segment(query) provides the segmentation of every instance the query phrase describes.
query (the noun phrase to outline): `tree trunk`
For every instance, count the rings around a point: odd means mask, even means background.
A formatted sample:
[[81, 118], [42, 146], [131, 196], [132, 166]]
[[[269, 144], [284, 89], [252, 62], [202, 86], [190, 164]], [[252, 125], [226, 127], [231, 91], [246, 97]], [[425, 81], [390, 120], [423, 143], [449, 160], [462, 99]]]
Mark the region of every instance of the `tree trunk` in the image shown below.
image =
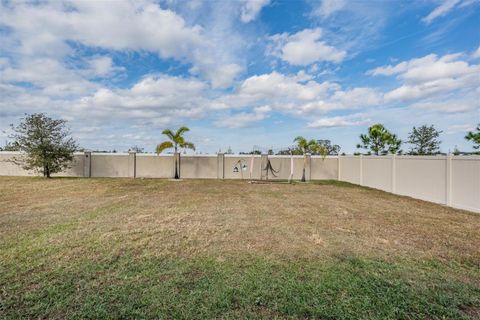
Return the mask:
[[175, 152], [174, 156], [175, 162], [175, 172], [174, 177], [175, 179], [179, 179], [179, 172], [177, 164], [177, 155]]
[[301, 181], [304, 182], [306, 181], [305, 173], [306, 169], [306, 155], [304, 155], [304, 163], [302, 173], [302, 177]]
[[50, 171], [48, 165], [46, 165], [45, 168], [44, 176], [47, 176], [45, 177], [50, 178]]

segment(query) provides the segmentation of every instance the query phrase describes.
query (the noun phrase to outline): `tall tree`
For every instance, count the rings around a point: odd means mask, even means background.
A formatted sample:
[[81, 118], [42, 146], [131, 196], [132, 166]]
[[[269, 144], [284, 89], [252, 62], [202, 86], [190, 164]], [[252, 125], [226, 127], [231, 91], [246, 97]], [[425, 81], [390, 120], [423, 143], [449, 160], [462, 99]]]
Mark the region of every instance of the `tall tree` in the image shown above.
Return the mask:
[[18, 126], [11, 125], [14, 132], [10, 137], [14, 140], [13, 144], [21, 151], [26, 154], [19, 157], [15, 157], [12, 161], [20, 165], [27, 170], [35, 170], [44, 174], [44, 176], [49, 178], [51, 174], [63, 171], [71, 166], [73, 159], [73, 154], [78, 148], [76, 142], [70, 137], [70, 133], [66, 125], [66, 120], [61, 120], [53, 119], [42, 113], [38, 113], [25, 116]]
[[[168, 137], [169, 141], [165, 141], [157, 145], [156, 149], [156, 153], [159, 154], [163, 151], [167, 149], [174, 148], [175, 155], [177, 153], [179, 148], [186, 149], [191, 149], [195, 150], [195, 147], [193, 143], [186, 141], [183, 135], [191, 129], [183, 126], [178, 129], [175, 133], [169, 129], [163, 130], [162, 134]], [[175, 179], [179, 179], [179, 163], [177, 163], [177, 157], [175, 157]]]
[[466, 140], [470, 141], [474, 144], [473, 147], [473, 148], [477, 150], [480, 149], [480, 124], [478, 124], [475, 131], [469, 131], [465, 137]]
[[412, 130], [409, 134], [407, 142], [413, 146], [410, 150], [410, 154], [417, 155], [430, 155], [435, 154], [440, 152], [439, 147], [441, 142], [438, 138], [442, 132], [435, 129], [434, 125], [429, 126], [423, 125], [417, 128], [414, 126]]
[[302, 173], [302, 177], [301, 181], [304, 182], [306, 181], [305, 173], [306, 169], [306, 154], [315, 152], [319, 150], [319, 146], [316, 140], [308, 140], [301, 136], [297, 136], [294, 140], [297, 144], [297, 148], [304, 156], [304, 161]]
[[381, 124], [374, 124], [368, 128], [368, 134], [361, 134], [360, 137], [361, 143], [357, 145], [357, 148], [362, 148], [371, 150], [375, 155], [391, 153], [395, 154], [400, 151], [400, 149], [402, 142], [396, 135], [390, 132]]

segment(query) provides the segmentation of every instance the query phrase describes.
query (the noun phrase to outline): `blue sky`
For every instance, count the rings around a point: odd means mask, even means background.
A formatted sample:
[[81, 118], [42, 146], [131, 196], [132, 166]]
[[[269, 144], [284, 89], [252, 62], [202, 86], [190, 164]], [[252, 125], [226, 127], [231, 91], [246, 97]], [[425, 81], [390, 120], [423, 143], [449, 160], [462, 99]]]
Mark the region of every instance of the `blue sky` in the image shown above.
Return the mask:
[[369, 125], [380, 122], [405, 141], [413, 125], [433, 124], [441, 131], [442, 151], [471, 150], [471, 145], [462, 138], [480, 122], [480, 0], [362, 1], [337, 0], [309, 1], [250, 0], [234, 1], [75, 1], [0, 1], [0, 140], [2, 145], [10, 133], [8, 127], [26, 113], [40, 112], [68, 120], [74, 136], [84, 148], [125, 151], [136, 145], [152, 152], [156, 144], [162, 141], [161, 130], [185, 125], [191, 128], [188, 138], [196, 144], [198, 153], [225, 151], [230, 146], [235, 152], [252, 150], [253, 146], [278, 149], [292, 145], [293, 138], [299, 135], [317, 139], [330, 139], [348, 153], [355, 152], [359, 134], [365, 132]]

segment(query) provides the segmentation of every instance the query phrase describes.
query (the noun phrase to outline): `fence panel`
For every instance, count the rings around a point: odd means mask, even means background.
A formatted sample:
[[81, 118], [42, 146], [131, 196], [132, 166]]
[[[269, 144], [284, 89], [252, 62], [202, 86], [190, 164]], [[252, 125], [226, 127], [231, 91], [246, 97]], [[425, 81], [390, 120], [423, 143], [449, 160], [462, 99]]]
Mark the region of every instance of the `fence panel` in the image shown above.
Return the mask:
[[91, 158], [91, 177], [129, 177], [129, 154], [116, 154], [92, 153]]
[[377, 189], [383, 190], [388, 192], [392, 192], [392, 170], [393, 156], [372, 156], [370, 157], [362, 157], [362, 167], [363, 171], [362, 176], [362, 185]]
[[212, 179], [216, 179], [217, 177], [218, 162], [217, 155], [207, 156], [188, 156], [182, 155], [180, 158], [180, 177], [183, 178]]
[[339, 162], [340, 180], [348, 182], [355, 184], [361, 184], [361, 156], [341, 156]]
[[143, 178], [174, 178], [174, 155], [158, 155], [160, 156], [149, 154], [136, 154], [136, 177]]
[[455, 157], [452, 159], [451, 185], [451, 205], [458, 208], [475, 211], [480, 211], [480, 158], [476, 157]]

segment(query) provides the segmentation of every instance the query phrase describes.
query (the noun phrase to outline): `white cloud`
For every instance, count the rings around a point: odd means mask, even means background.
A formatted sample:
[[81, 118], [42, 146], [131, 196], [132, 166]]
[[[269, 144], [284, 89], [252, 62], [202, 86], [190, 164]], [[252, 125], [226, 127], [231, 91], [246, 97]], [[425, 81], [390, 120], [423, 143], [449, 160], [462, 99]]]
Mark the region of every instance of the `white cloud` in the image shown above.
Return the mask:
[[301, 74], [288, 76], [273, 71], [272, 73], [253, 76], [244, 80], [239, 86], [236, 92], [226, 96], [220, 97], [215, 103], [217, 109], [244, 108], [267, 104], [275, 111], [300, 116], [304, 116], [338, 110], [345, 110], [361, 108], [365, 108], [378, 105], [382, 100], [381, 95], [375, 90], [371, 88], [353, 88], [346, 90], [342, 90], [339, 84], [326, 81], [321, 83], [311, 80], [305, 81], [305, 77]]
[[326, 44], [326, 42], [321, 40], [322, 36], [322, 29], [317, 28], [315, 29], [306, 29], [291, 35], [286, 33], [273, 35], [269, 38], [273, 41], [273, 47], [270, 53], [293, 65], [308, 65], [318, 61], [327, 61], [329, 62], [338, 63], [345, 59], [347, 54], [345, 50], [340, 50], [332, 46]]
[[342, 116], [328, 117], [317, 119], [307, 124], [311, 128], [330, 128], [337, 127], [354, 126], [358, 126], [367, 124], [370, 120], [365, 118], [363, 115], [353, 114], [354, 115]]
[[435, 19], [439, 17], [441, 17], [445, 15], [453, 9], [460, 1], [461, 0], [444, 0], [441, 5], [437, 7], [425, 17], [422, 20], [424, 23], [429, 24]]
[[342, 9], [346, 6], [346, 1], [344, 0], [322, 0], [320, 6], [316, 9], [314, 13], [322, 17], [322, 18], [326, 18], [330, 16], [334, 13]]
[[262, 106], [254, 108], [253, 112], [242, 112], [231, 115], [224, 118], [215, 122], [216, 127], [238, 128], [242, 128], [247, 127], [251, 125], [256, 122], [263, 120], [269, 116], [269, 114], [273, 109], [269, 106]]
[[95, 77], [104, 77], [109, 76], [119, 71], [121, 71], [125, 69], [122, 67], [115, 66], [111, 57], [105, 56], [97, 56], [92, 58], [88, 59], [88, 64], [90, 68], [91, 72], [91, 74]]
[[17, 66], [11, 66], [0, 71], [2, 82], [7, 82], [14, 83], [23, 82], [32, 84], [35, 88], [40, 90], [44, 94], [55, 96], [59, 96], [78, 95], [85, 94], [94, 90], [97, 86], [82, 77], [79, 72], [65, 68], [63, 64], [54, 59], [48, 58], [33, 58], [29, 59], [24, 59], [19, 62]]
[[296, 76], [286, 76], [277, 72], [271, 72], [273, 73], [255, 76], [245, 79], [239, 88], [238, 92], [240, 95], [247, 96], [254, 100], [265, 99], [286, 98], [298, 100], [311, 100], [323, 97], [327, 92], [329, 90], [338, 87], [338, 85], [328, 82], [319, 83], [315, 81], [309, 81], [305, 83], [300, 83], [300, 81], [304, 80], [304, 77], [299, 78]]
[[67, 3], [61, 2], [42, 2], [34, 4], [25, 2], [16, 3], [10, 6], [1, 4], [0, 21], [12, 30], [8, 37], [13, 37], [15, 41], [10, 41], [8, 50], [16, 54], [27, 56], [45, 56], [60, 59], [73, 51], [67, 42], [75, 42], [90, 47], [122, 51], [132, 50], [154, 52], [164, 59], [172, 58], [182, 62], [191, 63], [200, 74], [213, 82], [215, 86], [229, 86], [241, 68], [233, 68], [232, 62], [216, 59], [216, 71], [204, 72], [212, 69], [211, 52], [218, 44], [213, 42], [199, 25], [188, 25], [184, 19], [173, 11], [164, 9], [152, 1], [120, 2], [112, 6], [110, 2], [72, 0]]
[[439, 57], [433, 53], [424, 57], [401, 62], [396, 65], [376, 68], [366, 73], [373, 75], [396, 75], [398, 80], [404, 82], [401, 86], [385, 94], [385, 100], [390, 101], [401, 100], [405, 101], [414, 100], [425, 98], [435, 95], [447, 94], [457, 90], [469, 90], [480, 86], [480, 65], [470, 64], [468, 62], [461, 60], [462, 54], [450, 54]]
[[206, 118], [213, 107], [212, 100], [207, 97], [208, 85], [204, 82], [196, 79], [192, 79], [162, 75], [145, 77], [130, 88], [120, 89], [97, 87], [91, 94], [81, 95], [73, 98], [69, 97], [54, 97], [49, 94], [40, 93], [17, 86], [0, 84], [0, 93], [2, 97], [0, 101], [0, 110], [17, 110], [13, 113], [18, 115], [24, 112], [46, 112], [67, 119], [74, 119], [76, 123], [86, 123], [98, 126], [108, 126], [115, 122], [128, 121], [129, 125], [139, 125], [143, 128], [173, 125], [186, 119]]
[[422, 18], [422, 22], [429, 24], [436, 19], [444, 16], [451, 12], [453, 10], [459, 8], [463, 8], [469, 6], [473, 4], [478, 3], [478, 0], [442, 0], [440, 5], [436, 7], [433, 11], [429, 13], [426, 17]]
[[247, 23], [252, 21], [255, 20], [258, 15], [264, 6], [267, 6], [270, 2], [270, 0], [246, 0], [242, 1], [244, 2], [241, 8], [241, 14], [240, 18], [242, 22]]

